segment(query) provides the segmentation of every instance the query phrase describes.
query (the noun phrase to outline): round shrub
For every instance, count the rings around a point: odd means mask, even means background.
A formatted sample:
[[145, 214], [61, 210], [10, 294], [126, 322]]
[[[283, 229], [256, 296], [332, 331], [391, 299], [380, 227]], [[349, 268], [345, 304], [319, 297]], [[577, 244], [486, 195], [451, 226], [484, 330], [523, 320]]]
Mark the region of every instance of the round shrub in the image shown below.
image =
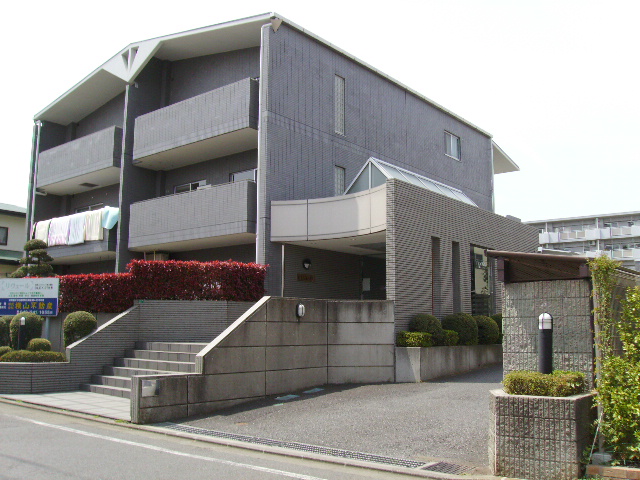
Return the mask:
[[91, 313], [84, 311], [77, 311], [67, 315], [63, 323], [63, 327], [65, 346], [68, 346], [94, 331], [97, 327], [97, 320]]
[[436, 345], [443, 345], [444, 341], [444, 332], [440, 320], [431, 315], [425, 314], [418, 314], [410, 321], [408, 329], [412, 332], [416, 332], [431, 333], [433, 344]]
[[442, 321], [442, 327], [446, 330], [452, 330], [458, 333], [459, 338], [458, 345], [478, 345], [478, 327], [472, 316], [468, 314], [460, 312], [460, 313], [451, 314], [444, 317]]
[[61, 352], [41, 351], [32, 352], [27, 350], [15, 350], [7, 353], [0, 357], [0, 362], [36, 362], [40, 363], [49, 362], [66, 362], [66, 358], [65, 354]]
[[500, 333], [499, 328], [496, 322], [491, 318], [487, 316], [478, 315], [473, 317], [477, 324], [478, 328], [478, 340], [479, 344], [483, 345], [494, 344], [498, 342], [499, 337]]
[[43, 338], [34, 338], [29, 341], [27, 346], [27, 350], [32, 352], [39, 351], [51, 351], [52, 346], [50, 340]]
[[0, 346], [10, 346], [10, 323], [14, 316], [8, 315], [6, 316], [0, 316]]
[[495, 314], [490, 317], [497, 323], [500, 333], [497, 343], [502, 343], [503, 336], [502, 315], [503, 314]]
[[5, 354], [13, 350], [12, 349], [12, 348], [8, 346], [1, 346], [0, 349], [0, 357], [1, 357]]
[[43, 318], [32, 312], [18, 312], [12, 319], [10, 323], [10, 328], [11, 346], [16, 349], [20, 347], [18, 344], [18, 336], [21, 320], [24, 316], [25, 320], [24, 337], [20, 340], [26, 344], [32, 339], [41, 337]]
[[444, 334], [444, 340], [443, 345], [446, 346], [454, 346], [458, 345], [459, 338], [458, 333], [452, 330], [443, 330]]
[[431, 337], [431, 334], [424, 332], [419, 332], [399, 331], [396, 336], [396, 346], [403, 347], [431, 347], [433, 344]]

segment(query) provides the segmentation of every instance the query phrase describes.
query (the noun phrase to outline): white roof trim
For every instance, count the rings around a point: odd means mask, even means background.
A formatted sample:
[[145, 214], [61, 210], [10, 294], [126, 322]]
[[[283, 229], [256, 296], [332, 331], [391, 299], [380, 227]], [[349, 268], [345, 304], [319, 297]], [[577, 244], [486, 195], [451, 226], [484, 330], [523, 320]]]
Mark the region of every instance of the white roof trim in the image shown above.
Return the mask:
[[507, 173], [509, 172], [520, 171], [519, 167], [493, 140], [492, 142], [493, 166], [494, 174]]

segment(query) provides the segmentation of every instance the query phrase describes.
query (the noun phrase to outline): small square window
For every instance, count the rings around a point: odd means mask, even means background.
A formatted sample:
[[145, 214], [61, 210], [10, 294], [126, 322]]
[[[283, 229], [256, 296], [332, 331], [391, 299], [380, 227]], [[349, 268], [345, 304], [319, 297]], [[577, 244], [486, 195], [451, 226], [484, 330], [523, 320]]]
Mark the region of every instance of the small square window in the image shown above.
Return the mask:
[[8, 243], [8, 227], [0, 227], [0, 245], [2, 245], [6, 246]]
[[257, 169], [250, 169], [242, 171], [236, 172], [230, 174], [230, 182], [236, 182], [244, 180], [249, 180], [256, 181], [256, 177]]
[[446, 155], [450, 156], [460, 161], [461, 157], [460, 139], [459, 137], [448, 132], [445, 132], [445, 151]]

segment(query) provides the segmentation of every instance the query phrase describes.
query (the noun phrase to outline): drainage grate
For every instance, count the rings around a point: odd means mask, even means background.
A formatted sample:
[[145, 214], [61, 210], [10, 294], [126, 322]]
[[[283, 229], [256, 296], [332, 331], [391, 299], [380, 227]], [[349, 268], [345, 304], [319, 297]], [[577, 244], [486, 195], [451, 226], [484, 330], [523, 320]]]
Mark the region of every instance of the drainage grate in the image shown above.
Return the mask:
[[156, 426], [187, 433], [239, 441], [255, 444], [285, 448], [338, 457], [404, 467], [411, 468], [419, 468], [425, 466], [424, 462], [401, 459], [357, 452], [293, 442], [288, 442], [256, 437], [210, 430], [184, 425], [167, 422], [155, 425]]
[[446, 462], [440, 462], [422, 467], [421, 469], [436, 472], [449, 474], [460, 475], [464, 474], [469, 473], [474, 470], [475, 467], [459, 465]]

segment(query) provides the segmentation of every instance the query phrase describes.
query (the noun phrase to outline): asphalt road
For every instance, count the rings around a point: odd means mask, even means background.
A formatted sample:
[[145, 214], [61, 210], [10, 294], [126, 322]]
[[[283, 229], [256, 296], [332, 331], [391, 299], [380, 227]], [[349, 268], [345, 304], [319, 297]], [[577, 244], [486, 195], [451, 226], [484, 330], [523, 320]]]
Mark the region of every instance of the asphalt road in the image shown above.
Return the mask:
[[287, 478], [304, 480], [397, 479], [406, 477], [389, 473], [323, 463], [210, 444], [81, 419], [17, 406], [0, 403], [0, 479], [66, 480], [125, 479], [190, 479], [266, 479]]
[[501, 388], [502, 364], [470, 373], [430, 382], [410, 384], [357, 385], [342, 387], [326, 387], [320, 392], [307, 394], [296, 392], [299, 396], [291, 400], [271, 398], [267, 400], [243, 405], [223, 411], [218, 414], [178, 423], [213, 430], [328, 447], [425, 462], [441, 460], [463, 464], [488, 467], [489, 396], [489, 390]]

